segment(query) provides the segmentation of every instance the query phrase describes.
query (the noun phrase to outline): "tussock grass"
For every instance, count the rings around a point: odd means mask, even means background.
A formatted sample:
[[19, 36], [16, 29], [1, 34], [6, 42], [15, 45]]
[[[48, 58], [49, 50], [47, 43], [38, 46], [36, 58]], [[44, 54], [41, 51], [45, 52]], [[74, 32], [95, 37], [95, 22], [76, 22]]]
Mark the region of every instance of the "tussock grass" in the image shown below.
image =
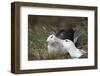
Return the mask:
[[70, 58], [69, 54], [60, 52], [54, 52], [48, 53], [47, 49], [31, 49], [31, 52], [29, 52], [29, 60], [46, 60], [50, 59], [48, 60], [57, 59], [69, 59]]
[[87, 24], [88, 19], [85, 17], [67, 17], [47, 16], [29, 15], [28, 20], [28, 60], [45, 60], [60, 59], [68, 59], [71, 57], [68, 54], [60, 52], [53, 52], [49, 54], [47, 48], [48, 44], [47, 44], [46, 40], [49, 35], [57, 32], [62, 29], [65, 29], [69, 27], [75, 28], [80, 30], [82, 34], [81, 35], [78, 41], [76, 46], [81, 49], [85, 50], [88, 54], [87, 45], [88, 44], [87, 41], [88, 37], [87, 39], [88, 34], [87, 32], [88, 22]]

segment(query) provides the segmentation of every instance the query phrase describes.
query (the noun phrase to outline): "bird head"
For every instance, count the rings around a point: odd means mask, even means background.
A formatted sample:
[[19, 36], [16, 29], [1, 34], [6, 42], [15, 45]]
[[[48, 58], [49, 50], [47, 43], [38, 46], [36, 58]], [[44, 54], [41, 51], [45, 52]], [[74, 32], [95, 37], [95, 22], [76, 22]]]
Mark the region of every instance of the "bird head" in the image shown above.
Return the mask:
[[63, 45], [67, 48], [71, 48], [75, 47], [74, 41], [73, 43], [71, 40], [67, 39], [65, 41], [64, 39]]
[[51, 35], [49, 35], [46, 41], [49, 43], [47, 44], [54, 44], [55, 43], [57, 39], [55, 35], [53, 34]]

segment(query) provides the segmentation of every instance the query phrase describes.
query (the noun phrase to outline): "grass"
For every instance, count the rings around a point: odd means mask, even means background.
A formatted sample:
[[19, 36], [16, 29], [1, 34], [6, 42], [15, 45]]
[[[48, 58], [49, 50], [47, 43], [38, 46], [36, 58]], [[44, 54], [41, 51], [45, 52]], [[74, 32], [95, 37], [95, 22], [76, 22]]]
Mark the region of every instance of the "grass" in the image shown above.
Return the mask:
[[70, 26], [70, 27], [80, 29], [82, 34], [81, 35], [78, 41], [76, 46], [81, 49], [85, 50], [86, 52], [88, 51], [87, 48], [87, 25], [88, 27], [87, 22], [87, 18], [83, 17], [64, 17], [48, 16], [43, 16], [29, 15], [28, 18], [28, 60], [45, 60], [60, 59], [68, 59], [72, 58], [68, 55], [70, 54], [66, 54], [61, 52], [56, 52], [48, 53], [47, 45], [48, 47], [48, 45], [46, 41], [47, 38], [50, 34], [58, 32], [59, 30], [68, 28], [70, 24], [74, 26]]

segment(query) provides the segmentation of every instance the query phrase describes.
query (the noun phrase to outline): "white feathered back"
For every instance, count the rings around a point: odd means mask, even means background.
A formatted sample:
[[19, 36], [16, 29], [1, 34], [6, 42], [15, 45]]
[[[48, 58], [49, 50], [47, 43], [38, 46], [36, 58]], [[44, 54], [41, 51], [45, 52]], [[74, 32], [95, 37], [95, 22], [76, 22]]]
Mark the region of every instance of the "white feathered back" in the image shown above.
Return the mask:
[[66, 39], [63, 43], [63, 45], [66, 49], [72, 58], [79, 58], [86, 53], [84, 50], [79, 49], [75, 46], [74, 42], [70, 41], [72, 40]]

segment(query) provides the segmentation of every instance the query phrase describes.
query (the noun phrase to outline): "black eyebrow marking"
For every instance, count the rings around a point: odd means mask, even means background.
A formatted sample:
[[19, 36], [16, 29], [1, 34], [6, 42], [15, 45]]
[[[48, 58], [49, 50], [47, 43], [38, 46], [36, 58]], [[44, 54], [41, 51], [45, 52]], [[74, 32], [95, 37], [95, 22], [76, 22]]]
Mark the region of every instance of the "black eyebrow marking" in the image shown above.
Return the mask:
[[67, 42], [68, 42], [68, 40], [64, 40]]
[[52, 35], [51, 38], [53, 37]]

